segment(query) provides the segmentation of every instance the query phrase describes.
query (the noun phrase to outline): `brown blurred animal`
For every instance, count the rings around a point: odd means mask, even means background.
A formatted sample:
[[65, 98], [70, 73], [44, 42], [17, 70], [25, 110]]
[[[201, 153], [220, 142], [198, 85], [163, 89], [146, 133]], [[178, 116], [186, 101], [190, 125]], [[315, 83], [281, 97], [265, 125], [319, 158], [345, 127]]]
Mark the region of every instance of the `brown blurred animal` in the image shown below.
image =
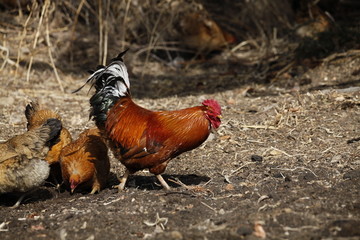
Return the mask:
[[202, 106], [198, 106], [190, 108], [174, 111], [151, 111], [143, 108], [134, 103], [131, 97], [130, 90], [130, 84], [126, 67], [122, 59], [125, 52], [118, 55], [107, 67], [99, 66], [98, 70], [89, 77], [87, 82], [91, 82], [94, 87], [95, 85], [96, 93], [90, 98], [91, 110], [90, 116], [94, 119], [96, 124], [107, 139], [111, 148], [118, 159], [126, 166], [127, 170], [119, 186], [119, 190], [125, 189], [124, 188], [128, 175], [143, 169], [147, 169], [156, 176], [165, 189], [171, 189], [161, 176], [170, 160], [182, 153], [193, 149], [202, 144], [208, 137], [212, 128], [217, 129], [220, 124], [221, 106], [214, 100], [206, 100], [202, 102]]
[[[72, 141], [71, 134], [66, 128], [62, 128], [59, 141], [54, 145], [50, 149], [45, 159], [49, 163], [51, 168], [50, 175], [48, 181], [51, 182], [58, 183], [62, 181], [59, 160], [61, 150], [68, 144]], [[37, 102], [33, 101], [26, 106], [25, 113], [28, 122], [27, 125], [28, 130], [30, 130], [38, 127], [45, 123], [48, 119], [53, 118], [61, 120], [59, 114], [52, 110], [43, 107]]]
[[303, 38], [307, 37], [309, 38], [318, 39], [318, 35], [321, 33], [328, 31], [333, 27], [334, 27], [334, 20], [331, 15], [327, 12], [324, 11], [319, 7], [315, 4], [312, 4], [308, 6], [308, 14], [309, 15], [304, 18], [297, 17], [297, 21], [299, 22], [303, 22], [301, 26], [296, 30], [296, 34]]
[[191, 49], [196, 50], [198, 54], [206, 54], [213, 51], [217, 50], [221, 50], [230, 44], [235, 43], [236, 39], [233, 35], [221, 29], [220, 26], [205, 13], [201, 12], [197, 12], [193, 13], [186, 14], [181, 20], [180, 25], [182, 36], [182, 40], [185, 46]]
[[[43, 125], [34, 128], [20, 135], [15, 136], [7, 141], [0, 144], [0, 193], [19, 192], [26, 192], [31, 190], [36, 187], [40, 186], [48, 176], [50, 170], [49, 165], [45, 158], [48, 152], [49, 148], [55, 144], [59, 138], [60, 132], [62, 128], [61, 121], [57, 119], [52, 118], [45, 121]], [[14, 206], [18, 206], [25, 195], [23, 195]]]
[[91, 189], [91, 194], [98, 192], [105, 187], [108, 179], [110, 168], [110, 164], [108, 156], [108, 150], [106, 145], [102, 138], [98, 129], [94, 128], [95, 129], [88, 129], [81, 133], [78, 139], [69, 144], [62, 149], [60, 157], [60, 162], [63, 180], [66, 184], [70, 185], [71, 192], [73, 193], [75, 189], [82, 189], [84, 190]]

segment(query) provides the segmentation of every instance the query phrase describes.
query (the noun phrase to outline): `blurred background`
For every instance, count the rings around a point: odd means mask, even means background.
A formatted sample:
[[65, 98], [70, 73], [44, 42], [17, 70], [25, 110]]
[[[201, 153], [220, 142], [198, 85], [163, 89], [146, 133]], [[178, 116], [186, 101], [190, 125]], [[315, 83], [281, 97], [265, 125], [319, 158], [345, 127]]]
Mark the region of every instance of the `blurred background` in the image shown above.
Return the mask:
[[[18, 81], [34, 82], [50, 78], [55, 80], [59, 91], [70, 92], [83, 83], [87, 75], [87, 70], [93, 69], [99, 64], [106, 64], [121, 51], [130, 48], [125, 60], [132, 78], [134, 92], [137, 97], [162, 97], [172, 95], [195, 94], [200, 91], [213, 92], [236, 88], [248, 83], [263, 84], [285, 88], [297, 88], [311, 86], [312, 82], [303, 74], [325, 61], [331, 61], [342, 54], [359, 56], [360, 42], [360, 2], [356, 0], [240, 0], [236, 1], [196, 0], [76, 0], [55, 1], [23, 0], [0, 0], [0, 61], [1, 81], [5, 84]], [[247, 94], [252, 94], [253, 89], [249, 88]]]

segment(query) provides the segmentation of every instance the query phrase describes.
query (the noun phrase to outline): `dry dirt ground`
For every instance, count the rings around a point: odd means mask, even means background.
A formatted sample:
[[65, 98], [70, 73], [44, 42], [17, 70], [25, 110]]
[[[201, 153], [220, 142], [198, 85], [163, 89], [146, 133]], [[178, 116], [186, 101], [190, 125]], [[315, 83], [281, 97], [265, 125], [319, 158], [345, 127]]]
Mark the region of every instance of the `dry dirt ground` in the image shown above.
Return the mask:
[[[221, 127], [199, 148], [181, 155], [170, 163], [164, 176], [173, 188], [169, 193], [162, 190], [155, 177], [146, 172], [140, 172], [130, 178], [125, 191], [119, 193], [111, 187], [124, 172], [123, 166], [112, 157], [112, 177], [109, 181], [108, 188], [95, 195], [80, 193], [71, 194], [67, 191], [60, 191], [50, 185], [44, 186], [26, 198], [17, 209], [8, 208], [18, 199], [11, 195], [0, 195], [0, 239], [193, 239], [360, 239], [360, 58], [349, 54], [325, 63], [305, 73], [301, 79], [289, 78], [290, 86], [285, 88], [283, 83], [255, 84], [249, 74], [238, 66], [235, 72], [230, 65], [216, 71], [210, 66], [200, 69], [195, 67], [190, 70], [169, 71], [168, 75], [146, 77], [132, 76], [132, 89], [136, 103], [150, 109], [175, 109], [197, 105], [205, 98], [216, 98], [223, 106], [223, 121]], [[26, 130], [24, 111], [25, 105], [32, 99], [36, 99], [59, 112], [74, 138], [85, 128], [94, 125], [88, 120], [89, 98], [86, 88], [78, 93], [70, 93], [85, 82], [86, 75], [62, 74], [65, 93], [60, 91], [52, 71], [33, 71], [31, 80], [27, 83], [24, 77], [16, 78], [9, 72], [3, 72], [0, 76], [0, 141]], [[184, 185], [180, 186], [172, 181], [181, 181]]]

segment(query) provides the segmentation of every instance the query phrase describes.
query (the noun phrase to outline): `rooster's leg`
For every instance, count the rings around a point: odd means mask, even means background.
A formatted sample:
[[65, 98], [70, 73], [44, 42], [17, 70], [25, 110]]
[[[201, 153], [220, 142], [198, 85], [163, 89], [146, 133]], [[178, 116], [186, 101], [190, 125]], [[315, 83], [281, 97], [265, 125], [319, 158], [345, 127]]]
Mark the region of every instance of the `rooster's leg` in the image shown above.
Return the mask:
[[130, 173], [129, 170], [126, 170], [125, 174], [123, 176], [120, 180], [120, 184], [116, 187], [118, 187], [119, 192], [123, 190], [124, 190], [126, 182], [127, 182], [127, 179]]
[[169, 186], [160, 174], [159, 174], [157, 175], [156, 176], [158, 180], [159, 180], [161, 184], [164, 188], [166, 190], [170, 190], [171, 188]]

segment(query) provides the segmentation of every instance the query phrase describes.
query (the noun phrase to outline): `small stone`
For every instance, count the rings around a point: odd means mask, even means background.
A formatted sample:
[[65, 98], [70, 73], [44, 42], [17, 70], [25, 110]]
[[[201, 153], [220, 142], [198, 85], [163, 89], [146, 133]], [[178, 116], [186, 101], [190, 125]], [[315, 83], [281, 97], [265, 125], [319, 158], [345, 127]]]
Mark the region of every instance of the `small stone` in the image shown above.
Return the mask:
[[170, 234], [171, 238], [174, 239], [180, 239], [178, 240], [183, 239], [183, 235], [178, 231], [172, 231]]
[[344, 101], [345, 99], [345, 97], [343, 96], [339, 96], [335, 98], [335, 101]]
[[348, 172], [343, 175], [343, 179], [355, 179], [360, 178], [360, 170], [352, 170]]
[[240, 226], [236, 231], [236, 232], [238, 235], [243, 237], [251, 235], [253, 231], [252, 227], [248, 226], [243, 225], [245, 226]]
[[294, 211], [290, 208], [285, 208], [282, 210], [286, 213], [291, 213]]
[[263, 157], [258, 155], [251, 155], [251, 160], [254, 162], [262, 162], [263, 161]]
[[339, 163], [342, 158], [342, 156], [340, 155], [336, 155], [331, 159], [331, 163]]
[[304, 173], [299, 175], [299, 180], [303, 180], [307, 182], [312, 181], [316, 179], [316, 177], [313, 173], [309, 172]]

